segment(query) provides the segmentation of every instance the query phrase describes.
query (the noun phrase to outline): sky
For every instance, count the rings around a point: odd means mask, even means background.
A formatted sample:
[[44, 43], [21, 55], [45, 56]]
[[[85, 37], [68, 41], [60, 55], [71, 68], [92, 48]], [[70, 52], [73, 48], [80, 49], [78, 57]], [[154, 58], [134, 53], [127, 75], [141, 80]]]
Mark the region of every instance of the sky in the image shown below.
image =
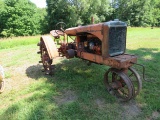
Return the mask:
[[46, 7], [46, 0], [29, 0], [34, 3], [35, 3], [37, 7], [42, 8]]

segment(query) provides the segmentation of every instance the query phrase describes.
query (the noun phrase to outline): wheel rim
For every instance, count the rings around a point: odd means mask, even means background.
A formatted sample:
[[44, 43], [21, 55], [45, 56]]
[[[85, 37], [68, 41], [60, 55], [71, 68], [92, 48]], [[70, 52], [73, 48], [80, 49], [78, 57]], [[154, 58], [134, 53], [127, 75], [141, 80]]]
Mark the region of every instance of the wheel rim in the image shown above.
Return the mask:
[[127, 101], [131, 99], [134, 93], [133, 94], [134, 89], [132, 84], [128, 76], [121, 71], [113, 68], [110, 69], [105, 73], [104, 78], [104, 82], [106, 87], [110, 94], [115, 95], [118, 99], [119, 97], [121, 101]]
[[140, 78], [140, 76], [136, 70], [134, 68], [130, 67], [128, 70], [128, 75], [134, 87], [134, 91], [135, 95], [132, 97], [136, 97], [139, 93], [142, 88], [142, 82]]

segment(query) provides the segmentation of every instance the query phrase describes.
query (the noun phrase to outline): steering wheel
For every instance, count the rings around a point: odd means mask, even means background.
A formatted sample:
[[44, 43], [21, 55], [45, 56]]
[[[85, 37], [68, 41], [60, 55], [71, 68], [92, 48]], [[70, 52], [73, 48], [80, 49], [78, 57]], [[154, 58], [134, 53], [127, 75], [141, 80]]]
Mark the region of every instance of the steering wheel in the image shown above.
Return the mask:
[[55, 26], [55, 31], [58, 35], [59, 34], [58, 31], [58, 30], [64, 33], [66, 26], [67, 25], [63, 22], [58, 22]]

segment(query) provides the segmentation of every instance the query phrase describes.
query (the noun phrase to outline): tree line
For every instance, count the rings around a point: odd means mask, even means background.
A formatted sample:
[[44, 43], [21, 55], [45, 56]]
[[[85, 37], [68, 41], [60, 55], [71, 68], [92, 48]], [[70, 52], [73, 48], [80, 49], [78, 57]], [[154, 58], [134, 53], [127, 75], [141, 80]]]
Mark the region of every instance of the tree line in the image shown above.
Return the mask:
[[28, 0], [0, 0], [0, 37], [20, 36], [24, 36], [40, 34], [48, 33], [50, 30], [55, 29], [55, 24], [62, 21], [66, 23], [67, 27], [74, 27], [78, 25], [84, 25], [91, 24], [91, 17], [93, 17], [95, 23], [108, 21], [117, 18], [121, 20], [126, 22], [129, 26], [133, 26], [140, 27], [140, 26], [147, 27], [152, 26], [160, 27], [160, 0], [46, 0], [47, 8], [37, 8], [36, 5]]

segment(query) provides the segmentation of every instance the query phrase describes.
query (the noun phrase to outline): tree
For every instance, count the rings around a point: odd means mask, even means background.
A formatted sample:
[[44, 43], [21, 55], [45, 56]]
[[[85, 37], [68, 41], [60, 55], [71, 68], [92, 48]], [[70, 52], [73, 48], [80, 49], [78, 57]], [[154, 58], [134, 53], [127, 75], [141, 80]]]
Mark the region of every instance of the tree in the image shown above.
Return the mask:
[[2, 21], [1, 15], [4, 10], [4, 2], [1, 0], [0, 1], [0, 9], [1, 7], [0, 12], [0, 32], [1, 32], [4, 25]]
[[110, 4], [108, 0], [97, 0], [99, 1], [95, 0], [91, 0], [88, 8], [86, 13], [84, 13], [82, 17], [85, 24], [86, 24], [90, 23], [91, 17], [94, 17], [94, 22], [97, 23], [106, 21], [110, 20], [110, 18], [112, 14], [112, 7], [111, 9]]
[[113, 7], [115, 12], [114, 17], [115, 17], [127, 22], [129, 24], [127, 25], [136, 26], [153, 26], [158, 25], [159, 18], [160, 12], [158, 12], [160, 9], [160, 7], [158, 5], [160, 4], [159, 0], [113, 0], [113, 2], [112, 7]]
[[[0, 11], [0, 31], [1, 36], [9, 37], [10, 36], [21, 36], [34, 35], [42, 33], [41, 27], [41, 23], [44, 19], [43, 13], [44, 15], [44, 10], [38, 9], [35, 4], [34, 4], [28, 0], [4, 0], [4, 9]], [[41, 15], [42, 12], [43, 14]]]
[[80, 24], [83, 25], [90, 24], [91, 22], [91, 17], [93, 16], [95, 19], [95, 23], [99, 22], [106, 21], [106, 19], [108, 19], [111, 14], [109, 3], [109, 0], [72, 0], [47, 0], [47, 6], [48, 6], [47, 10], [49, 18], [50, 29], [54, 29], [54, 25], [58, 22], [62, 21], [66, 23], [67, 23], [67, 27], [71, 27], [76, 26]]

